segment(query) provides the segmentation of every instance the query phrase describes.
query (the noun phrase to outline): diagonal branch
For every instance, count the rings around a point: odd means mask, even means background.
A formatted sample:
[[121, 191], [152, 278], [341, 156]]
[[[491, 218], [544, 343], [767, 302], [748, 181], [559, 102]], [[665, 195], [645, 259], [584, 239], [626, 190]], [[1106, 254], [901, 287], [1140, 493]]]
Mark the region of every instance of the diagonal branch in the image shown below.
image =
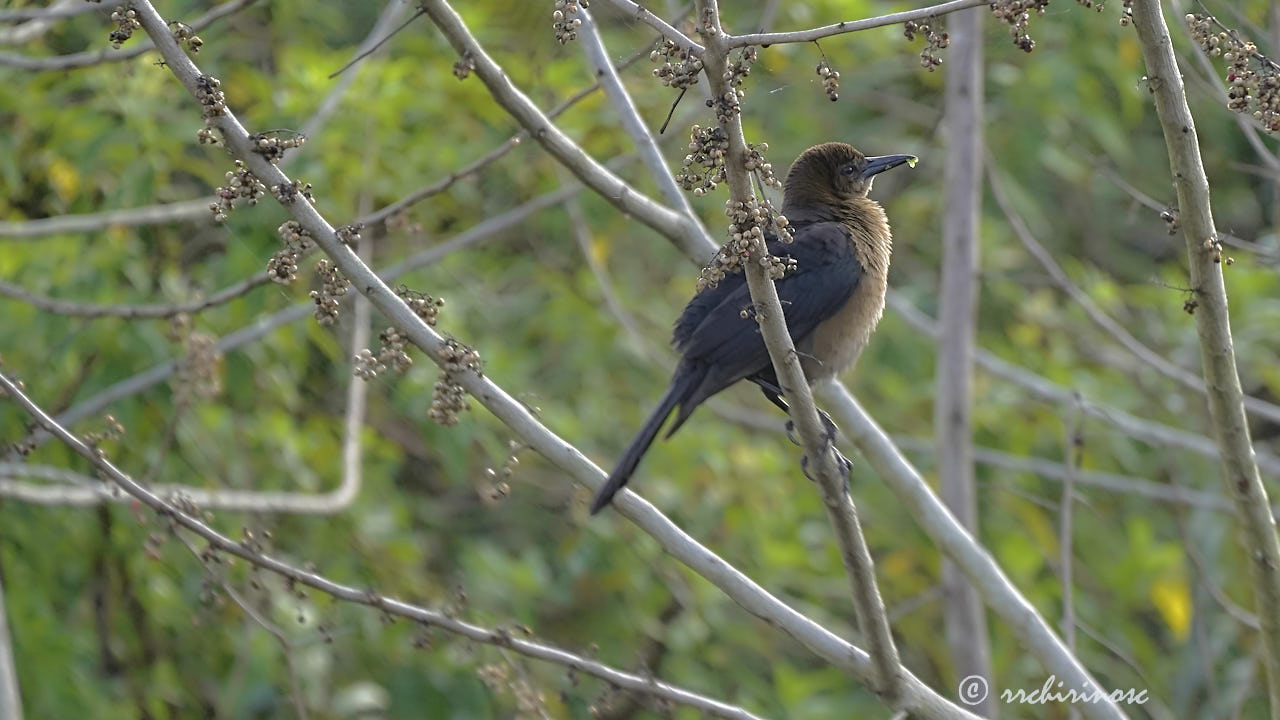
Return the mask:
[[368, 606], [382, 612], [414, 620], [426, 627], [438, 628], [473, 641], [507, 648], [530, 657], [562, 665], [621, 687], [699, 709], [714, 716], [736, 720], [761, 720], [745, 710], [650, 678], [624, 672], [551, 646], [516, 637], [506, 630], [484, 628], [459, 620], [444, 613], [364, 590], [340, 584], [314, 572], [301, 569], [264, 553], [248, 544], [235, 541], [218, 532], [200, 520], [139, 484], [95, 450], [54, 420], [28, 397], [6, 374], [0, 371], [0, 391], [25, 409], [41, 427], [86, 460], [125, 492], [164, 518], [204, 539], [214, 550], [227, 553], [302, 585], [313, 588], [342, 601]]
[[[807, 459], [816, 460], [818, 485], [835, 532], [844, 565], [851, 584], [858, 629], [867, 637], [875, 670], [869, 683], [873, 691], [890, 706], [898, 709], [901, 696], [900, 662], [874, 572], [874, 566], [852, 498], [845, 489], [845, 479], [840, 471], [834, 445], [822, 439], [825, 432], [786, 323], [777, 291], [764, 262], [767, 253], [762, 237], [751, 250], [751, 260], [743, 263], [751, 298], [776, 375], [790, 406], [790, 415], [800, 435]], [[702, 58], [713, 98], [727, 98], [736, 92], [725, 79], [729, 54], [716, 0], [695, 1], [700, 20], [707, 28], [707, 49]], [[744, 207], [755, 198], [745, 164], [748, 152], [739, 112], [717, 111], [721, 127], [728, 137], [729, 147], [725, 160], [731, 202]]]
[[1148, 80], [1164, 135], [1177, 194], [1180, 220], [1187, 247], [1191, 285], [1199, 302], [1195, 317], [1210, 412], [1228, 489], [1237, 503], [1261, 630], [1270, 697], [1272, 718], [1280, 718], [1280, 543], [1252, 446], [1232, 344], [1221, 252], [1212, 215], [1208, 184], [1200, 154], [1197, 135], [1159, 0], [1134, 0], [1133, 9], [1134, 22], [1148, 71]]
[[700, 227], [689, 218], [661, 205], [629, 185], [590, 156], [550, 121], [523, 92], [516, 88], [502, 69], [472, 35], [458, 13], [443, 0], [423, 0], [422, 7], [458, 53], [473, 63], [474, 71], [500, 105], [524, 126], [541, 145], [585, 184], [622, 211], [633, 216], [667, 236], [677, 238], [686, 252], [712, 254]]

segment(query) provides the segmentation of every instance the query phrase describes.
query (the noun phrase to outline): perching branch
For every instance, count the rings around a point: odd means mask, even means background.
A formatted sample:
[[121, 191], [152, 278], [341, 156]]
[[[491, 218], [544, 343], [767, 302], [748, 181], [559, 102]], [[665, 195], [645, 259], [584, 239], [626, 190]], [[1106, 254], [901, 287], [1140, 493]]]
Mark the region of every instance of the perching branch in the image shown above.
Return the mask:
[[1229, 492], [1237, 502], [1264, 647], [1272, 718], [1280, 718], [1280, 543], [1252, 447], [1232, 343], [1221, 255], [1210, 204], [1209, 187], [1201, 159], [1197, 135], [1159, 0], [1134, 0], [1133, 9], [1134, 22], [1148, 72], [1148, 80], [1167, 145], [1178, 202], [1180, 222], [1187, 247], [1191, 285], [1199, 303], [1195, 318], [1212, 423]]
[[[787, 327], [777, 291], [765, 264], [768, 254], [762, 237], [757, 239], [743, 267], [756, 316], [779, 383], [782, 388], [811, 466], [816, 466], [818, 484], [839, 545], [842, 559], [851, 584], [858, 628], [867, 639], [875, 670], [870, 683], [872, 690], [891, 707], [898, 708], [901, 696], [900, 662], [874, 572], [874, 565], [852, 500], [845, 488], [845, 479], [840, 470], [834, 445], [823, 440], [825, 431]], [[716, 0], [695, 1], [707, 46], [702, 57], [713, 101], [730, 105], [729, 98], [737, 92], [725, 78], [729, 52]], [[729, 144], [725, 159], [731, 203], [744, 207], [756, 200], [745, 164], [748, 150], [742, 128], [740, 111], [736, 107], [716, 110]]]
[[[705, 547], [700, 545], [632, 491], [621, 494], [613, 503], [620, 513], [640, 526], [669, 553], [714, 584], [750, 612], [783, 629], [826, 660], [864, 680], [874, 676], [870, 656], [778, 600]], [[301, 228], [307, 231], [359, 293], [363, 295], [414, 344], [439, 364], [445, 363], [445, 341], [337, 238], [334, 228], [307, 201], [298, 198], [282, 204]], [[458, 373], [457, 382], [534, 450], [593, 489], [603, 484], [606, 475], [577, 450], [542, 425], [529, 409], [486, 377], [470, 370]], [[267, 187], [286, 187], [291, 182], [282, 170], [251, 150], [249, 134], [229, 109], [211, 118], [230, 152]], [[144, 30], [154, 39], [169, 68], [192, 95], [197, 95], [203, 76], [167, 33], [164, 21], [147, 0], [135, 0], [134, 6]], [[972, 717], [966, 712], [945, 700], [900, 666], [898, 672], [904, 706], [923, 718]], [[429, 1], [424, 6], [436, 22], [466, 33], [460, 19], [443, 0]], [[40, 413], [41, 425], [86, 454], [93, 452]], [[486, 55], [472, 55], [478, 69], [488, 63], [486, 72], [500, 71]], [[146, 496], [149, 505], [160, 500], [120, 475], [130, 489]], [[615, 176], [601, 167], [589, 175], [595, 182]], [[188, 528], [217, 535], [195, 521]], [[0, 382], [13, 385], [0, 375]], [[395, 602], [379, 598], [383, 604]]]

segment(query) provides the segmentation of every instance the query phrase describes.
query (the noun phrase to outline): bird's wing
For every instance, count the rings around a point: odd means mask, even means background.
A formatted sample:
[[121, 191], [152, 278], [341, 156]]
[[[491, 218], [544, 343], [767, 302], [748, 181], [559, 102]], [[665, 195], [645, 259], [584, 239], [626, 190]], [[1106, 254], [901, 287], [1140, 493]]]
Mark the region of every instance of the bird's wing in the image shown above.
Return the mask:
[[[835, 314], [851, 296], [863, 273], [846, 230], [839, 223], [825, 222], [795, 228], [793, 244], [783, 244], [775, 240], [768, 243], [770, 252], [781, 257], [792, 257], [796, 262], [796, 269], [775, 283], [793, 343], [804, 339], [824, 320]], [[739, 273], [724, 278], [715, 289], [705, 289], [689, 303], [676, 325], [675, 344], [686, 360], [710, 363], [716, 368], [715, 375], [730, 384], [768, 365], [769, 359], [757, 321], [749, 315], [745, 319], [741, 314], [751, 303], [745, 276]]]

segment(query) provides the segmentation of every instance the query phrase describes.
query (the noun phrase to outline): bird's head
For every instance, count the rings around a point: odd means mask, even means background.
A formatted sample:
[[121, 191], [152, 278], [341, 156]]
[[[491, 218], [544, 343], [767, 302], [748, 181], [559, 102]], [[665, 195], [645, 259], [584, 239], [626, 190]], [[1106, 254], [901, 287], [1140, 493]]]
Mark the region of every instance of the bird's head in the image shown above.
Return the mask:
[[850, 145], [839, 142], [830, 142], [811, 147], [802, 153], [789, 169], [785, 184], [785, 205], [796, 207], [840, 207], [868, 195], [875, 175], [903, 164], [915, 165], [917, 158], [911, 155], [866, 156]]

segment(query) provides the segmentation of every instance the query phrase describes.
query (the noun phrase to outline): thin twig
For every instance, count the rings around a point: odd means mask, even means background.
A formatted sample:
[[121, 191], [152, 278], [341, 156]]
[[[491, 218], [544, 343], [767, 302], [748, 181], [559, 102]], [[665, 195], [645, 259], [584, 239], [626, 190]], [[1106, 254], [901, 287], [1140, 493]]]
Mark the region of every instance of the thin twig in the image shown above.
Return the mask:
[[[1081, 307], [1092, 321], [1147, 366], [1203, 396], [1207, 396], [1208, 392], [1203, 378], [1167, 360], [1164, 355], [1149, 348], [1100, 308], [1088, 294], [1073, 283], [1048, 250], [1039, 242], [1023, 219], [1014, 209], [994, 168], [989, 168], [988, 177], [993, 196], [1023, 245], [1062, 290]], [[1256, 416], [1265, 418], [1273, 422], [1280, 422], [1280, 406], [1258, 398], [1246, 396], [1244, 407]]]
[[[1082, 407], [1086, 415], [1103, 421], [1119, 430], [1125, 435], [1159, 447], [1171, 447], [1185, 449], [1209, 458], [1218, 458], [1219, 450], [1214, 441], [1200, 433], [1190, 432], [1137, 416], [1115, 407], [1084, 397]], [[978, 366], [994, 376], [1023, 388], [1042, 401], [1069, 407], [1075, 400], [1072, 391], [1046, 378], [1005, 360], [986, 350], [979, 349], [975, 357]], [[937, 331], [936, 321], [919, 311], [902, 295], [890, 290], [887, 297], [888, 306], [913, 327], [931, 337], [936, 337]], [[1280, 473], [1280, 458], [1270, 453], [1263, 451], [1258, 453], [1258, 462], [1270, 473]]]
[[633, 0], [609, 0], [629, 16], [649, 25], [659, 32], [663, 37], [671, 41], [682, 49], [699, 56], [704, 52], [703, 46], [699, 44], [653, 13]]
[[[141, 40], [125, 49], [105, 49], [48, 57], [34, 57], [11, 53], [0, 53], [0, 66], [8, 66], [26, 70], [43, 71], [75, 69], [135, 58], [155, 48], [154, 41]], [[219, 20], [235, 13], [258, 0], [231, 0], [214, 7], [188, 24], [192, 31], [198, 32]]]
[[362, 60], [375, 52], [384, 44], [397, 34], [405, 29], [415, 20], [423, 15], [424, 11], [418, 9], [407, 19], [402, 24], [379, 39], [369, 47], [363, 50], [336, 71], [329, 75], [327, 79], [333, 79]]
[[913, 21], [925, 20], [961, 10], [990, 4], [990, 0], [952, 0], [932, 6], [854, 21], [847, 21], [821, 27], [798, 31], [771, 33], [757, 33], [732, 36], [727, 39], [727, 47], [734, 48], [755, 45], [765, 46], [777, 44], [810, 42], [831, 36]]
[[218, 584], [224, 592], [253, 622], [261, 627], [277, 641], [281, 648], [290, 682], [290, 693], [298, 720], [307, 720], [308, 715], [294, 660], [292, 643], [281, 629], [262, 615], [232, 587], [222, 574], [218, 572], [197, 548], [179, 531], [175, 530], [171, 533], [201, 564], [209, 578]]

